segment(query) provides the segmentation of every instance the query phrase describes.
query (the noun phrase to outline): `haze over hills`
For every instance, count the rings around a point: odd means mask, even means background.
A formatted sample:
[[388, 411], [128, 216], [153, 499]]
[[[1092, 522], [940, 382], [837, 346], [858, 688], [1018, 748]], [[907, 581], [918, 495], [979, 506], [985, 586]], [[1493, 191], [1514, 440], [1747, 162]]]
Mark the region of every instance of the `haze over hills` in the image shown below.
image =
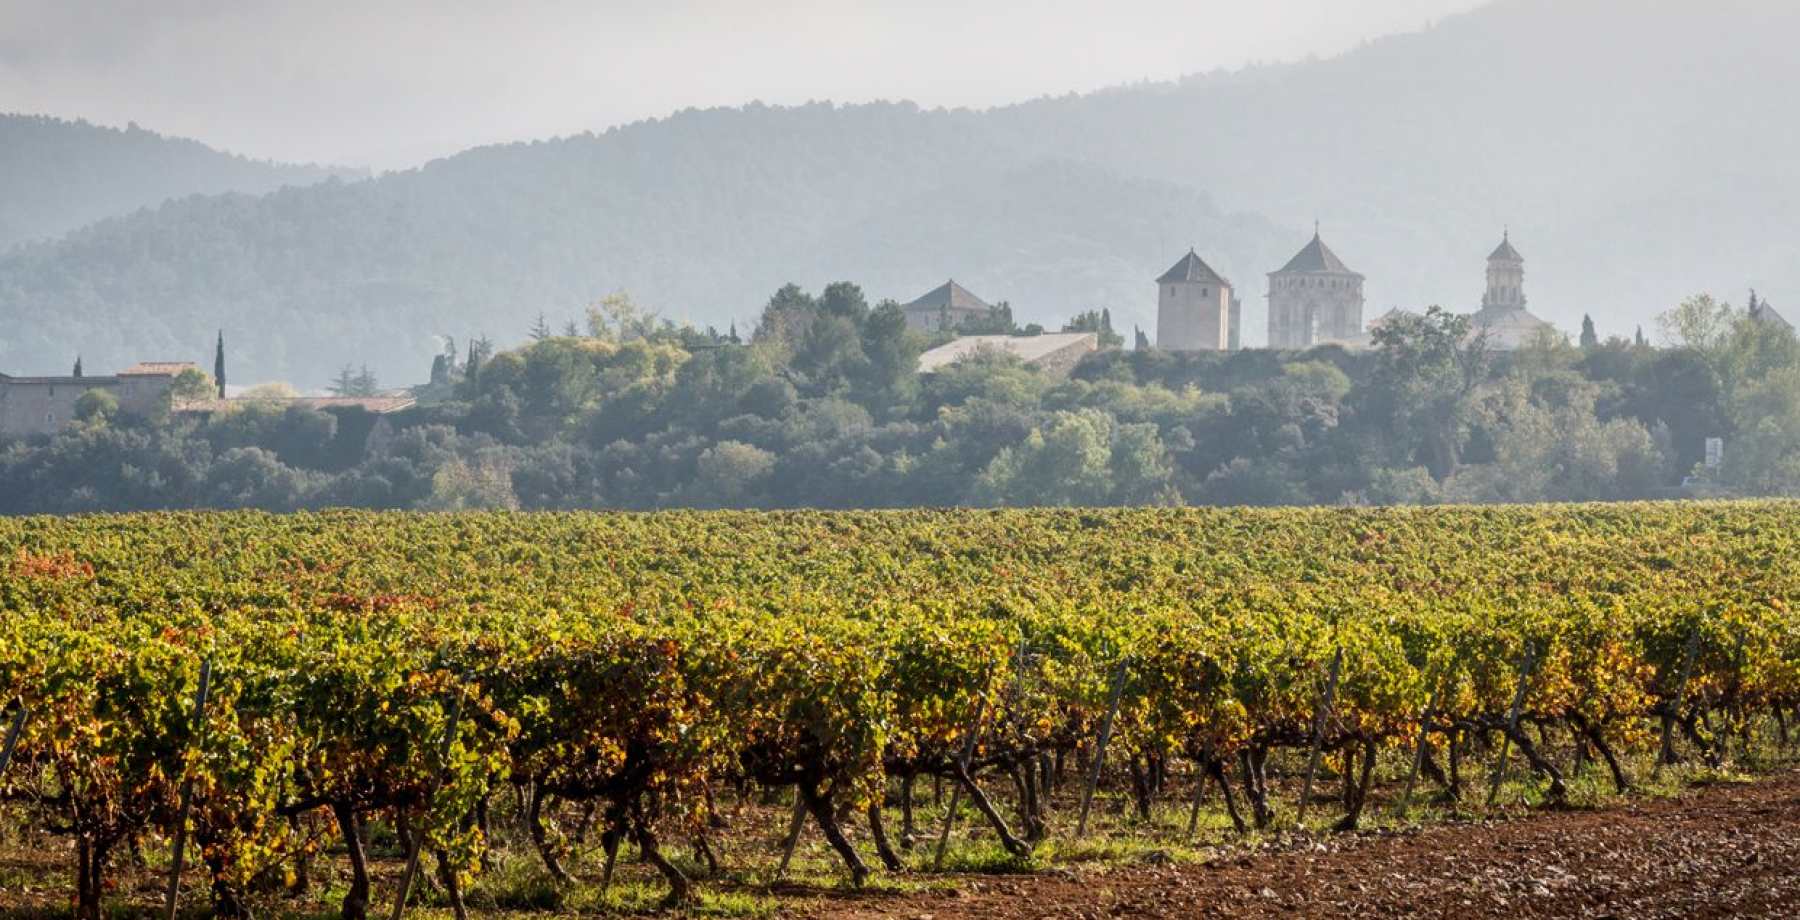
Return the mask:
[[1109, 306], [1119, 327], [1154, 326], [1154, 277], [1193, 244], [1241, 288], [1249, 344], [1263, 341], [1262, 278], [1303, 244], [1316, 215], [1337, 252], [1368, 277], [1369, 313], [1433, 303], [1470, 310], [1479, 296], [1483, 259], [1507, 225], [1526, 257], [1532, 309], [1570, 331], [1591, 312], [1605, 334], [1626, 334], [1687, 294], [1708, 289], [1737, 300], [1753, 284], [1782, 306], [1800, 293], [1800, 258], [1779, 232], [1800, 205], [1800, 136], [1781, 94], [1800, 74], [1783, 44], [1800, 24], [1796, 5], [1747, 0], [1700, 5], [1600, 0], [1505, 0], [1422, 33], [1381, 40], [1338, 58], [977, 111], [923, 111], [905, 104], [690, 111], [593, 135], [485, 148], [365, 182], [176, 201], [0, 257], [0, 368], [57, 371], [79, 350], [96, 369], [149, 357], [198, 357], [222, 325], [245, 377], [319, 385], [342, 362], [367, 363], [391, 383], [421, 377], [440, 334], [516, 340], [541, 310], [556, 325], [619, 288], [668, 316], [704, 323], [746, 322], [780, 283], [856, 279], [875, 297], [912, 298], [952, 275], [989, 300], [1010, 300], [1020, 320], [1052, 323], [1081, 310]]
[[27, 241], [49, 239], [101, 219], [121, 215], [177, 197], [228, 192], [262, 194], [287, 185], [308, 185], [333, 176], [348, 178], [362, 175], [356, 170], [258, 161], [219, 151], [197, 141], [163, 135], [131, 125], [122, 129], [41, 116], [0, 113], [0, 251]]

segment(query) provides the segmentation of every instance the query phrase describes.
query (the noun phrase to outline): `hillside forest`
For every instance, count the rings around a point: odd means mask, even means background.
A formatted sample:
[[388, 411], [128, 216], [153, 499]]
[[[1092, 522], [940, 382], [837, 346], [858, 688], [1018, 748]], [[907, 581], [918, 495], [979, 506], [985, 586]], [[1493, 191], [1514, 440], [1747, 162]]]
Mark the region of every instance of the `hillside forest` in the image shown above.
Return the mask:
[[[37, 142], [0, 140], [0, 226], [0, 282], [0, 370], [16, 375], [58, 373], [77, 351], [96, 369], [198, 357], [223, 326], [246, 379], [283, 380], [314, 390], [347, 360], [390, 380], [415, 379], [447, 336], [505, 335], [544, 311], [559, 322], [607, 294], [624, 290], [678, 322], [748, 325], [765, 295], [790, 280], [812, 289], [853, 277], [876, 299], [910, 300], [953, 277], [989, 302], [1011, 301], [1024, 323], [1108, 308], [1122, 329], [1154, 327], [1155, 278], [1192, 246], [1234, 284], [1245, 305], [1244, 345], [1263, 344], [1265, 277], [1304, 245], [1316, 219], [1348, 266], [1368, 276], [1368, 317], [1435, 304], [1464, 313], [1479, 305], [1484, 258], [1507, 226], [1528, 259], [1532, 311], [1568, 331], [1586, 314], [1627, 332], [1690, 292], [1759, 289], [1787, 304], [1800, 279], [1786, 227], [1800, 202], [1800, 131], [1781, 116], [1800, 71], [1790, 36], [1800, 30], [1800, 5], [1756, 0], [1658, 4], [1631, 0], [1499, 0], [1419, 32], [1382, 38], [1330, 59], [1264, 65], [981, 109], [935, 109], [901, 101], [700, 108], [574, 135], [487, 146], [359, 181], [265, 169], [228, 161], [179, 188], [143, 174], [159, 160], [149, 138], [25, 125]], [[114, 197], [106, 215], [73, 197], [136, 176], [143, 188]], [[129, 147], [74, 183], [65, 175], [101, 142]]]
[[[871, 305], [857, 284], [837, 282], [814, 294], [788, 284], [771, 296], [752, 331], [699, 329], [656, 317], [617, 295], [590, 309], [584, 325], [536, 323], [526, 344], [496, 353], [486, 341], [447, 343], [411, 408], [379, 418], [359, 409], [321, 410], [251, 395], [223, 413], [132, 417], [95, 392], [69, 428], [0, 445], [0, 512], [11, 514], [194, 508], [616, 509], [1203, 504], [1208, 505], [1381, 504], [1623, 500], [1695, 495], [1800, 495], [1800, 343], [1787, 325], [1703, 295], [1662, 314], [1654, 347], [1641, 329], [1632, 340], [1548, 337], [1518, 352], [1492, 352], [1461, 316], [1437, 309], [1395, 317], [1378, 329], [1375, 349], [1187, 354], [1102, 348], [1061, 379], [999, 354], [979, 354], [930, 374], [918, 373], [918, 357], [928, 344], [891, 301]], [[338, 389], [347, 395], [375, 389], [373, 374], [343, 372]], [[1706, 439], [1724, 438], [1723, 463], [1705, 466]], [[180, 387], [204, 394], [210, 382], [191, 369]]]

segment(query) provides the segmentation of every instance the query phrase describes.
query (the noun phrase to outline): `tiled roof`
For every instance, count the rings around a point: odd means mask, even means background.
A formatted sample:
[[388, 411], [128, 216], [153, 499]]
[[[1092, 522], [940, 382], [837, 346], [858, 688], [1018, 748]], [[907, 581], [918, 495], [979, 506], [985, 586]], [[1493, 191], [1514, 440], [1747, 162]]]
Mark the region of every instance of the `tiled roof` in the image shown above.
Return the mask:
[[141, 362], [119, 372], [119, 376], [175, 376], [188, 369], [198, 369], [197, 365], [192, 362]]
[[1508, 233], [1503, 237], [1503, 241], [1489, 257], [1489, 261], [1506, 261], [1523, 262], [1525, 258], [1510, 244], [1510, 234]]
[[986, 311], [992, 306], [954, 281], [949, 281], [904, 306], [904, 310], [914, 312], [929, 310], [936, 311], [944, 309]]
[[19, 377], [0, 373], [0, 383], [15, 385], [33, 385], [110, 386], [118, 383], [117, 376], [85, 376], [81, 377], [65, 376], [33, 377]]
[[409, 396], [376, 396], [372, 397], [242, 397], [223, 400], [201, 400], [182, 403], [174, 407], [175, 412], [205, 414], [247, 405], [271, 405], [283, 408], [293, 406], [320, 409], [341, 409], [356, 408], [375, 414], [387, 414], [410, 408], [416, 404], [416, 398]]
[[1276, 274], [1295, 273], [1329, 273], [1361, 276], [1349, 269], [1335, 253], [1323, 241], [1317, 232], [1310, 242], [1298, 253]]
[[1157, 283], [1164, 284], [1186, 282], [1205, 283], [1228, 287], [1232, 284], [1205, 263], [1191, 248], [1188, 253], [1169, 270], [1157, 279]]

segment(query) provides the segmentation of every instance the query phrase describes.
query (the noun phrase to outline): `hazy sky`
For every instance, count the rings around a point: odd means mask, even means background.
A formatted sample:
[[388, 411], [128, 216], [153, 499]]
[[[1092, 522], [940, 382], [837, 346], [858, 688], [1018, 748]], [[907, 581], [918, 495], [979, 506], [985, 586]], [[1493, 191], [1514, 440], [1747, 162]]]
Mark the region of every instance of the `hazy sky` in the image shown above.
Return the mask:
[[0, 110], [44, 113], [118, 125], [129, 121], [259, 157], [398, 168], [481, 143], [530, 139], [605, 127], [692, 106], [906, 98], [928, 105], [984, 105], [1264, 61], [1337, 53], [1369, 37], [1418, 29], [1434, 19], [1480, 5], [1480, 0], [846, 0], [359, 0], [0, 0]]

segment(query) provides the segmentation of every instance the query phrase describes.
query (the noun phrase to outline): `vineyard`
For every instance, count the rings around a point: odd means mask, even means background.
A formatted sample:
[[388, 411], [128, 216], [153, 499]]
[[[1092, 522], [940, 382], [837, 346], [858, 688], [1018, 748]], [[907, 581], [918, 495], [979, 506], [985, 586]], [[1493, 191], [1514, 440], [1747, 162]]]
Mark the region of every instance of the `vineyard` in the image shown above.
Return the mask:
[[[669, 903], [691, 902], [736, 862], [779, 875], [803, 831], [821, 834], [847, 881], [928, 871], [979, 837], [1021, 863], [1053, 841], [1081, 839], [1103, 820], [1177, 811], [1176, 837], [1193, 837], [1204, 810], [1239, 832], [1306, 824], [1346, 830], [1429, 799], [1481, 810], [1505, 781], [1554, 807], [1582, 774], [1625, 792], [1667, 763], [1723, 765], [1758, 737], [1786, 739], [1800, 709], [1800, 505], [1772, 502], [1390, 510], [558, 514], [182, 514], [0, 520], [0, 817], [16, 838], [66, 841], [66, 895], [82, 920], [102, 917], [119, 867], [153, 849], [191, 861], [182, 896], [232, 918], [278, 903], [329, 870], [344, 876], [329, 908], [359, 920], [408, 890], [462, 913], [511, 839], [558, 885], [608, 885], [626, 870], [660, 878]], [[398, 840], [398, 885], [374, 870], [375, 827]], [[568, 863], [588, 838], [598, 842], [593, 873]]]

